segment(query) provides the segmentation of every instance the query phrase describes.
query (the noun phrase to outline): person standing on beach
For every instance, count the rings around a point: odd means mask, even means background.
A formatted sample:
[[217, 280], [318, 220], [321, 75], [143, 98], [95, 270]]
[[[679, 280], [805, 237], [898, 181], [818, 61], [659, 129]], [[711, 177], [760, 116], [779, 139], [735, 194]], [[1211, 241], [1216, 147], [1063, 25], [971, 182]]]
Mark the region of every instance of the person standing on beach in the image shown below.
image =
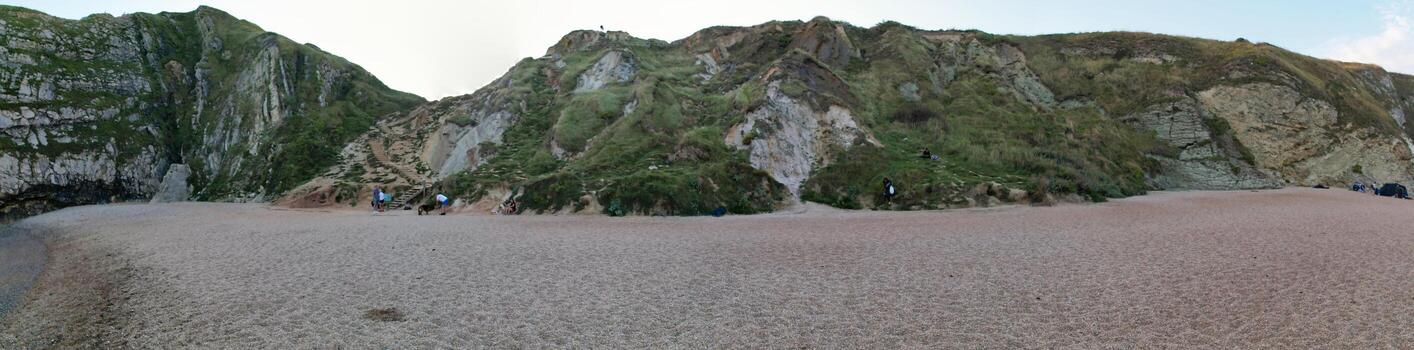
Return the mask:
[[383, 193], [380, 186], [374, 186], [373, 190], [372, 203], [373, 208], [374, 212], [381, 212], [382, 210]]
[[438, 207], [441, 211], [441, 215], [445, 215], [449, 207], [449, 198], [443, 194], [439, 193], [435, 197], [438, 204]]

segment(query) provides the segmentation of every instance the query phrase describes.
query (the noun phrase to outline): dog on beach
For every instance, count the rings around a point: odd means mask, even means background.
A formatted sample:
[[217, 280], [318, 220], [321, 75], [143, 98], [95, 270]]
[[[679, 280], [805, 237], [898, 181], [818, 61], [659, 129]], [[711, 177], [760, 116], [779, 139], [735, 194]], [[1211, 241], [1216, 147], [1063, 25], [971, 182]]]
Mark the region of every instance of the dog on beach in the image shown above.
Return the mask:
[[431, 204], [424, 204], [419, 206], [417, 210], [418, 210], [417, 215], [425, 215], [423, 214], [431, 215], [435, 209], [435, 205]]

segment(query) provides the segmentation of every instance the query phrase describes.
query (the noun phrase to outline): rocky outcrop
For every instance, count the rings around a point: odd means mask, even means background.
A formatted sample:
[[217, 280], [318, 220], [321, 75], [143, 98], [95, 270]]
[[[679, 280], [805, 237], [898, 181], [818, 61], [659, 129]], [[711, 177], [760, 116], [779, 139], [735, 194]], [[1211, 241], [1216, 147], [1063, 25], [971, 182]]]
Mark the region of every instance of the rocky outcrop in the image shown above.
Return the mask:
[[633, 79], [637, 69], [635, 61], [632, 54], [619, 50], [613, 50], [607, 52], [592, 66], [580, 75], [574, 91], [579, 92], [593, 91], [612, 83], [625, 83]]
[[121, 159], [114, 148], [108, 147], [98, 150], [63, 154], [53, 157], [45, 155], [0, 154], [0, 199], [0, 221], [6, 221], [57, 209], [68, 206], [107, 202], [145, 196], [157, 187], [157, 178], [154, 173], [158, 166], [158, 154], [149, 148], [130, 159]]
[[550, 57], [561, 55], [565, 55], [587, 51], [633, 40], [637, 40], [625, 32], [619, 31], [607, 31], [577, 30], [566, 35], [557, 43], [548, 49], [545, 56]]
[[1281, 181], [1255, 169], [1252, 165], [1244, 162], [1241, 151], [1230, 135], [1215, 135], [1211, 127], [1213, 116], [1207, 116], [1197, 101], [1191, 98], [1186, 98], [1179, 102], [1155, 105], [1143, 112], [1120, 118], [1135, 127], [1154, 132], [1158, 138], [1177, 150], [1177, 154], [1172, 156], [1153, 155], [1161, 164], [1163, 170], [1150, 178], [1156, 188], [1172, 190], [1215, 190], [1273, 188], [1282, 186]]
[[498, 144], [502, 142], [501, 136], [514, 120], [514, 115], [507, 111], [502, 110], [487, 114], [477, 114], [472, 117], [478, 122], [472, 127], [464, 127], [446, 125], [438, 131], [438, 135], [446, 135], [441, 137], [434, 137], [432, 141], [443, 140], [450, 146], [450, 150], [444, 153], [440, 152], [427, 153], [431, 158], [441, 160], [437, 174], [444, 177], [461, 171], [472, 170], [477, 166], [485, 162], [487, 154], [482, 154], [484, 144]]
[[1022, 51], [1014, 46], [1006, 44], [988, 45], [970, 35], [943, 35], [944, 33], [922, 36], [938, 45], [938, 71], [934, 80], [938, 83], [937, 90], [943, 90], [961, 74], [971, 71], [987, 75], [1008, 87], [1007, 91], [1013, 94], [1019, 99], [1043, 108], [1051, 108], [1056, 104], [1054, 93], [1041, 82], [1039, 77], [1031, 70]]
[[850, 39], [843, 26], [825, 17], [818, 17], [805, 24], [802, 28], [795, 32], [788, 48], [801, 50], [832, 67], [844, 68], [852, 61], [860, 58], [861, 54]]
[[[634, 38], [623, 32], [577, 31], [566, 35], [540, 58], [523, 60], [500, 79], [473, 94], [437, 101], [388, 119], [344, 149], [343, 162], [297, 193], [297, 203], [326, 203], [343, 189], [418, 187], [426, 181], [464, 190], [471, 200], [494, 193], [487, 206], [518, 199], [526, 210], [553, 213], [600, 210], [606, 213], [701, 214], [722, 207], [734, 212], [759, 212], [793, 200], [811, 200], [849, 208], [918, 209], [1083, 201], [1140, 194], [1147, 190], [1249, 189], [1361, 180], [1394, 181], [1409, 178], [1410, 145], [1405, 119], [1414, 80], [1380, 70], [1306, 58], [1268, 45], [1220, 42], [1140, 33], [1095, 33], [1034, 37], [1000, 36], [972, 31], [925, 31], [890, 22], [864, 29], [821, 17], [806, 21], [776, 21], [748, 27], [709, 27], [672, 43]], [[896, 198], [880, 198], [874, 191], [882, 177], [894, 180], [903, 190]], [[930, 157], [918, 157], [918, 148], [934, 148]]]
[[1156, 136], [1178, 151], [1175, 157], [1155, 155], [1165, 170], [1151, 177], [1156, 187], [1167, 189], [1230, 189], [1269, 188], [1290, 185], [1341, 184], [1355, 181], [1386, 182], [1409, 181], [1414, 169], [1406, 136], [1382, 134], [1370, 130], [1350, 129], [1339, 124], [1339, 111], [1328, 102], [1305, 96], [1290, 87], [1268, 83], [1251, 83], [1240, 85], [1220, 85], [1185, 98], [1178, 102], [1155, 105], [1142, 112], [1121, 118], [1133, 125], [1155, 132]]
[[[1219, 86], [1199, 93], [1197, 97], [1207, 111], [1229, 123], [1237, 139], [1253, 152], [1257, 166], [1291, 184], [1310, 185], [1321, 183], [1345, 183], [1360, 175], [1368, 175], [1380, 181], [1409, 181], [1411, 177], [1411, 154], [1403, 137], [1382, 136], [1378, 133], [1347, 129], [1337, 125], [1339, 113], [1330, 103], [1305, 96], [1292, 88], [1266, 83], [1254, 83], [1237, 86]], [[1357, 164], [1362, 174], [1353, 174]]]
[[191, 191], [187, 180], [190, 174], [190, 170], [186, 165], [180, 164], [172, 164], [163, 178], [158, 188], [152, 196], [151, 203], [158, 203], [181, 202], [189, 199]]
[[819, 112], [807, 104], [790, 97], [779, 90], [780, 81], [767, 86], [765, 105], [747, 115], [744, 123], [729, 127], [725, 140], [727, 145], [748, 151], [751, 166], [765, 171], [798, 196], [801, 186], [814, 169], [826, 166], [836, 151], [846, 151], [858, 141], [865, 141], [875, 146], [880, 144], [854, 120], [850, 110], [840, 106], [831, 106]]
[[[265, 198], [305, 180], [332, 161], [332, 153], [356, 135], [322, 130], [328, 125], [371, 125], [376, 116], [421, 102], [417, 97], [392, 91], [355, 65], [308, 45], [300, 45], [208, 6], [187, 13], [133, 14], [117, 17], [96, 14], [74, 22], [21, 8], [0, 6], [0, 85], [0, 154], [6, 157], [0, 167], [0, 203], [29, 208], [50, 208], [128, 198], [152, 197], [162, 176], [155, 171], [174, 163], [190, 164], [193, 195], [206, 200], [245, 200]], [[83, 192], [84, 196], [35, 196], [37, 190], [50, 193]]]

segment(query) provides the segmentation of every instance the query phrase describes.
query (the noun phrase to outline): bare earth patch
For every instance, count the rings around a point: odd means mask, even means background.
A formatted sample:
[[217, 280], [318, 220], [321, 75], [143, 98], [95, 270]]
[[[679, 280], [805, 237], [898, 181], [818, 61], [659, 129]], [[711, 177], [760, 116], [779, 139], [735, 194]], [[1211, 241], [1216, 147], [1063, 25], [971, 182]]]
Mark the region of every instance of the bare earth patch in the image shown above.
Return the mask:
[[378, 309], [373, 309], [367, 310], [364, 314], [364, 318], [370, 320], [385, 322], [406, 321], [405, 315], [400, 312], [397, 308], [380, 308]]
[[1408, 348], [1414, 340], [1414, 202], [1366, 196], [1338, 190], [1289, 189], [1280, 191], [1164, 193], [1094, 205], [903, 213], [853, 212], [809, 208], [790, 214], [718, 218], [417, 216], [412, 212], [296, 211], [241, 204], [115, 205], [72, 208], [26, 220], [16, 226], [44, 232], [51, 259], [24, 304], [0, 323], [0, 347], [397, 348], [538, 347], [609, 348], [1017, 348], [1313, 348]]

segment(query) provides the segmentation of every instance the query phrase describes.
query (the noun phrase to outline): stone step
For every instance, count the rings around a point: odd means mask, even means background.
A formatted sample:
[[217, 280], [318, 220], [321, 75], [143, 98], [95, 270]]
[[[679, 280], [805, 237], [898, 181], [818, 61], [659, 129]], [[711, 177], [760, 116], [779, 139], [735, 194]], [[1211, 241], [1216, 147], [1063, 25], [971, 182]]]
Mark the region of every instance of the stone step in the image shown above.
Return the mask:
[[429, 185], [425, 185], [425, 186], [403, 192], [394, 197], [394, 199], [388, 203], [388, 208], [401, 209], [411, 208], [408, 202], [421, 195], [432, 187]]

